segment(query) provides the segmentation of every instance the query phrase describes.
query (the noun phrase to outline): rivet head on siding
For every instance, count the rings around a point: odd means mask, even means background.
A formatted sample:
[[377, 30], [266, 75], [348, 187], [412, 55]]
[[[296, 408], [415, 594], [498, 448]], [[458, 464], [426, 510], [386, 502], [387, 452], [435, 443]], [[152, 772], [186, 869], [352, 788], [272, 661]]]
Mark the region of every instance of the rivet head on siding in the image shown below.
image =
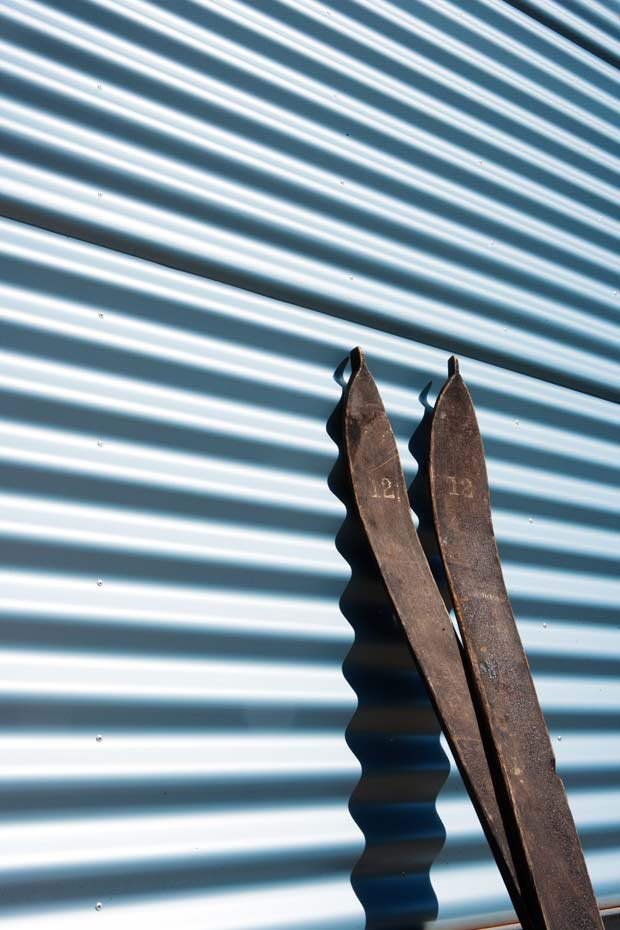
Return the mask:
[[103, 585], [103, 581], [102, 579], [98, 579], [97, 582], [97, 586], [101, 587]]
[[103, 906], [101, 902], [97, 902], [95, 906], [96, 911], [101, 911]]
[[96, 736], [96, 740], [98, 743], [102, 742], [103, 737], [101, 736], [103, 735], [99, 734]]
[[103, 447], [103, 441], [99, 440], [97, 442], [97, 446], [99, 447]]

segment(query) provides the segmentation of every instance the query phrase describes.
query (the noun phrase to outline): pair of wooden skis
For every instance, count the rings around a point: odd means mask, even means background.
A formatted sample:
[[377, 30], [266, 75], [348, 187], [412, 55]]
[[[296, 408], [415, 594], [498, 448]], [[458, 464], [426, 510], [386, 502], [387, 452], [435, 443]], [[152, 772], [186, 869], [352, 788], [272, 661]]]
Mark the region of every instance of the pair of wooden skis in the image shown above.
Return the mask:
[[492, 523], [484, 451], [471, 398], [454, 359], [449, 362], [449, 377], [436, 403], [431, 433], [430, 477], [435, 526], [461, 636], [460, 643], [424, 555], [415, 527], [394, 436], [377, 388], [359, 347], [351, 353], [352, 372], [344, 405], [344, 440], [355, 500], [363, 526], [396, 615], [401, 624], [524, 930], [602, 930], [602, 924], [563, 784], [556, 773], [555, 758], [504, 583]]

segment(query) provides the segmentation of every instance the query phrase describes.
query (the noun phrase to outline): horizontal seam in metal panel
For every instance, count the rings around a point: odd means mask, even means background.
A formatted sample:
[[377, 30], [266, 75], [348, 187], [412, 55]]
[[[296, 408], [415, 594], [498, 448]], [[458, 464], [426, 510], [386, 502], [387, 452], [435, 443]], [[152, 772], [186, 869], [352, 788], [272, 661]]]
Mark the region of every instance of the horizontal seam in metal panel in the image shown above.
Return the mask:
[[616, 69], [620, 68], [620, 57], [612, 56], [596, 42], [589, 40], [584, 36], [568, 26], [552, 15], [546, 14], [536, 8], [526, 0], [503, 0], [509, 5], [559, 35]]
[[608, 394], [595, 392], [580, 379], [567, 378], [556, 380], [536, 364], [518, 366], [500, 351], [474, 352], [470, 344], [462, 345], [459, 340], [444, 344], [428, 340], [426, 334], [420, 333], [417, 326], [398, 325], [392, 326], [380, 325], [378, 321], [369, 322], [365, 313], [352, 313], [335, 299], [333, 312], [323, 307], [319, 309], [301, 301], [286, 287], [279, 292], [248, 286], [248, 282], [241, 283], [241, 276], [234, 284], [224, 276], [209, 275], [199, 269], [194, 260], [180, 261], [166, 261], [162, 246], [154, 246], [152, 252], [145, 249], [125, 247], [118, 242], [111, 242], [108, 234], [102, 243], [78, 232], [74, 225], [80, 222], [74, 219], [72, 224], [63, 219], [55, 225], [36, 222], [32, 215], [28, 221], [16, 216], [0, 200], [0, 216], [14, 222], [91, 245], [177, 271], [238, 289], [247, 293], [285, 302], [300, 309], [357, 325], [365, 326], [371, 330], [417, 342], [437, 350], [466, 355], [473, 360], [503, 368], [505, 370], [527, 375], [547, 383], [573, 390], [585, 395], [617, 404], [620, 400], [614, 391]]
[[[472, 927], [471, 930], [521, 930], [520, 924], [511, 922], [509, 923], [496, 924], [482, 928], [476, 928]], [[605, 924], [607, 920], [620, 916], [620, 907], [613, 906], [600, 909], [600, 913]]]

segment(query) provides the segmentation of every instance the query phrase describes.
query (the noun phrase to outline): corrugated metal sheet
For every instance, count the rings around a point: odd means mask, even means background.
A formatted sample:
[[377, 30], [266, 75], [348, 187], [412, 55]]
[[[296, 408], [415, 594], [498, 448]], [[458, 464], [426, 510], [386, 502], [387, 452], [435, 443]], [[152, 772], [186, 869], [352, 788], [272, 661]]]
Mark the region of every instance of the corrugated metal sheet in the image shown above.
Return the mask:
[[600, 49], [615, 44], [612, 4], [499, 3], [273, 2], [14, 2], [1, 5], [0, 416], [0, 719], [2, 835], [0, 914], [7, 927], [178, 927], [183, 930], [330, 927], [399, 928], [424, 922], [456, 930], [511, 920], [509, 904], [458, 777], [447, 761], [429, 706], [346, 520], [332, 416], [341, 392], [335, 373], [352, 344], [365, 344], [412, 478], [425, 427], [408, 443], [445, 376], [446, 350], [462, 352], [487, 447], [498, 535], [510, 590], [602, 906], [620, 904], [619, 474], [618, 73]]

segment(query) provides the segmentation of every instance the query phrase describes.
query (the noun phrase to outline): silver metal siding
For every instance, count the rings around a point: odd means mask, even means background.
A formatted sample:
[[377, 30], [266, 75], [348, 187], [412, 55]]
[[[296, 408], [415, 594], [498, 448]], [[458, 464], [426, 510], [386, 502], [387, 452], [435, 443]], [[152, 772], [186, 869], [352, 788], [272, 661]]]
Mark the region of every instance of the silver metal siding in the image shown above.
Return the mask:
[[400, 640], [372, 632], [389, 622], [374, 584], [365, 584], [347, 535], [332, 417], [341, 393], [334, 373], [353, 344], [364, 344], [388, 407], [410, 478], [417, 469], [407, 444], [445, 376], [446, 351], [458, 351], [478, 409], [489, 461], [497, 534], [513, 600], [601, 905], [620, 904], [619, 470], [618, 73], [592, 45], [616, 42], [606, 3], [589, 13], [577, 0], [552, 16], [589, 23], [588, 48], [551, 21], [551, 3], [394, 3], [83, 2], [1, 4], [0, 435], [0, 783], [0, 913], [7, 927], [179, 927], [183, 930], [330, 927], [400, 927], [422, 921], [453, 930], [510, 921], [510, 907], [462, 786], [440, 745], [436, 724]]

